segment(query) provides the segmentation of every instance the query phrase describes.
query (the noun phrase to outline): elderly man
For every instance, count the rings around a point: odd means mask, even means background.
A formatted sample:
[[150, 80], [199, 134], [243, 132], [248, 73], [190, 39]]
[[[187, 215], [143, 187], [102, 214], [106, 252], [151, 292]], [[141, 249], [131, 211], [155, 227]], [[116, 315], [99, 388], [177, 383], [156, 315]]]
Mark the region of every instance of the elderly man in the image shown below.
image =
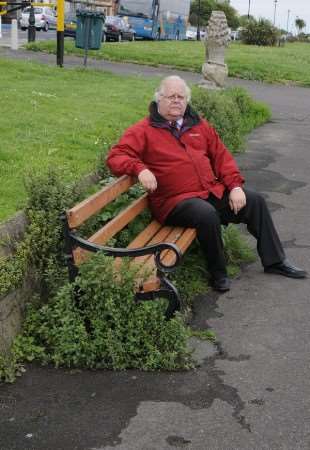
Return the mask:
[[215, 130], [189, 106], [190, 90], [182, 78], [175, 76], [164, 78], [155, 94], [155, 101], [151, 102], [149, 116], [127, 129], [117, 144], [111, 149], [107, 159], [107, 163], [112, 172], [118, 176], [125, 174], [138, 177], [139, 181], [149, 193], [150, 205], [153, 214], [158, 221], [169, 225], [196, 228], [197, 236], [207, 261], [213, 287], [218, 291], [224, 292], [230, 289], [230, 281], [227, 275], [221, 232], [221, 224], [236, 223], [246, 223], [249, 232], [257, 239], [257, 249], [266, 273], [274, 273], [293, 278], [306, 278], [306, 272], [289, 264], [285, 258], [285, 254], [264, 199], [261, 195], [247, 189], [243, 189], [244, 180], [232, 156], [221, 141]]

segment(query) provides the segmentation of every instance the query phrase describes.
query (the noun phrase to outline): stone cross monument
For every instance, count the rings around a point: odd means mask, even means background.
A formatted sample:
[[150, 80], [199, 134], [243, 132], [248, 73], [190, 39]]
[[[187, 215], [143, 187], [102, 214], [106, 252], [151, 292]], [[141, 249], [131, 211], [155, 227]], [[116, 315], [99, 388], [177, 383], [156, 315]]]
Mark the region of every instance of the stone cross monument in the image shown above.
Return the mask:
[[228, 69], [224, 59], [225, 48], [230, 40], [230, 35], [225, 14], [221, 11], [213, 11], [209, 20], [205, 41], [206, 51], [206, 62], [202, 67], [202, 73], [206, 81], [202, 82], [206, 87], [215, 88], [221, 88], [225, 86], [225, 82], [228, 74]]

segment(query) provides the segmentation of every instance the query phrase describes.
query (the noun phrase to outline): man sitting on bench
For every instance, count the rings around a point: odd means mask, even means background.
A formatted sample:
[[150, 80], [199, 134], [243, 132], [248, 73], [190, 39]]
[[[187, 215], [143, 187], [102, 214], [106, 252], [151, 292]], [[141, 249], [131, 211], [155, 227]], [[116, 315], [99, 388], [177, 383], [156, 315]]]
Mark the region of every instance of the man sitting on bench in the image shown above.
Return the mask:
[[230, 290], [230, 281], [227, 275], [221, 232], [221, 224], [236, 223], [246, 223], [249, 232], [257, 239], [257, 250], [266, 273], [274, 273], [293, 278], [306, 278], [307, 272], [291, 265], [286, 259], [284, 251], [265, 201], [261, 195], [248, 189], [243, 189], [244, 180], [232, 156], [223, 144], [215, 130], [189, 106], [190, 90], [183, 79], [177, 76], [169, 76], [162, 81], [155, 95], [155, 101], [150, 103], [150, 115], [127, 129], [121, 139], [109, 152], [107, 163], [111, 171], [118, 176], [125, 174], [138, 177], [139, 181], [149, 193], [150, 208], [155, 218], [160, 222], [169, 225], [196, 229], [198, 239], [207, 261], [212, 285], [217, 291], [224, 292]]

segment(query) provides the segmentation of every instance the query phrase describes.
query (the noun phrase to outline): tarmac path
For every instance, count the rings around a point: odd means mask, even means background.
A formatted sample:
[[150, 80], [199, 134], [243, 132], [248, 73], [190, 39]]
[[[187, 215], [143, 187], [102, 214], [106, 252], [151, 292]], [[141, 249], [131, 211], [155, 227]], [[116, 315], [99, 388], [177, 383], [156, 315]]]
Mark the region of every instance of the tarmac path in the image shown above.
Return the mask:
[[[289, 279], [263, 273], [259, 260], [245, 268], [240, 276], [233, 281], [231, 291], [223, 295], [202, 295], [195, 300], [194, 325], [201, 328], [212, 327], [221, 345], [216, 349], [203, 342], [197, 348], [201, 362], [200, 367], [190, 372], [160, 373], [60, 370], [30, 366], [27, 371], [14, 385], [0, 385], [0, 450], [69, 450], [73, 449], [130, 450], [310, 450], [310, 281]], [[272, 85], [231, 79], [230, 84], [246, 86], [254, 97], [269, 103], [273, 112], [272, 121], [250, 133], [246, 153], [237, 159], [247, 181], [247, 186], [257, 188], [266, 196], [289, 259], [310, 272], [310, 217], [309, 213], [310, 183], [310, 89]], [[180, 74], [190, 82], [197, 82], [201, 77], [197, 74], [138, 66], [95, 61], [91, 65], [126, 75], [151, 76], [163, 76], [171, 72]], [[55, 63], [55, 56], [31, 54], [18, 51], [14, 57], [38, 59], [46, 63]], [[81, 60], [66, 57], [66, 65], [81, 64]], [[12, 52], [6, 49], [0, 49], [0, 56], [13, 57]]]

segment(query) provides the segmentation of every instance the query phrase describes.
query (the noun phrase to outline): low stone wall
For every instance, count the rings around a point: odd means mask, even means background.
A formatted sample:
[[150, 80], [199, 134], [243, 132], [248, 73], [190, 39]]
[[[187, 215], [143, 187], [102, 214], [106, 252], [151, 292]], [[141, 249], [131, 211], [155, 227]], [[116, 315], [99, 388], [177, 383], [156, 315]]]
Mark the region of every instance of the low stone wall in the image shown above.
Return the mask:
[[1, 297], [0, 298], [0, 354], [6, 353], [9, 349], [14, 338], [20, 331], [24, 315], [25, 306], [27, 302], [31, 297], [33, 293], [33, 283], [30, 276], [28, 276], [22, 287], [11, 292]]
[[[10, 292], [0, 298], [0, 353], [6, 352], [9, 348], [14, 338], [20, 330], [22, 322], [25, 304], [30, 297], [32, 292], [32, 286], [31, 277], [27, 276], [22, 287], [16, 290]], [[14, 242], [22, 239], [26, 228], [27, 223], [25, 215], [23, 212], [19, 212], [12, 218], [6, 222], [0, 225], [0, 257], [6, 257], [12, 255], [14, 248]]]
[[[25, 305], [31, 297], [36, 289], [36, 285], [33, 275], [32, 277], [28, 267], [29, 272], [26, 276], [22, 287], [0, 297], [0, 353], [6, 352], [9, 348], [14, 338], [20, 331], [24, 313]], [[0, 258], [9, 256], [14, 253], [14, 242], [22, 240], [27, 226], [27, 218], [22, 210], [13, 217], [4, 223], [0, 225]], [[86, 176], [79, 182], [79, 186], [83, 189], [93, 184], [98, 182], [100, 178], [98, 174], [94, 173]]]
[[20, 240], [23, 238], [27, 223], [26, 217], [23, 211], [20, 211], [14, 216], [3, 224], [0, 224], [0, 257], [3, 257], [11, 255], [13, 251], [13, 247], [12, 243]]

